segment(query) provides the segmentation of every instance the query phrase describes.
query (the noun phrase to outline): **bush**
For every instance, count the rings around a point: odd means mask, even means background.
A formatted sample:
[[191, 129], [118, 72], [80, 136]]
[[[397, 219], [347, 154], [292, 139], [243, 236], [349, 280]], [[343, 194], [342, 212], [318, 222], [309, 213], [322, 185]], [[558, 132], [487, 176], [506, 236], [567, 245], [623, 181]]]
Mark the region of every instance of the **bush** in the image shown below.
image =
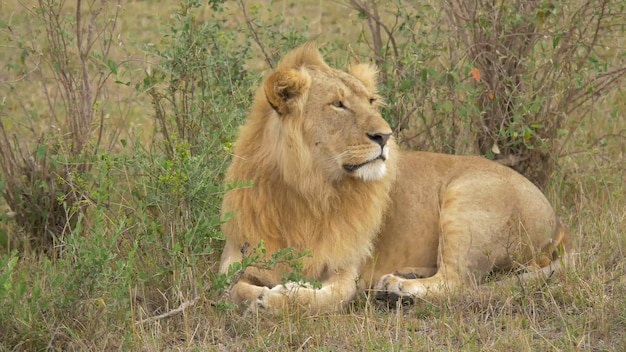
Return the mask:
[[[120, 9], [118, 5], [105, 1], [78, 1], [72, 10], [65, 3], [49, 0], [39, 0], [29, 21], [33, 21], [34, 27], [29, 37], [11, 30], [10, 26], [4, 26], [10, 40], [21, 49], [18, 62], [8, 66], [19, 78], [14, 82], [33, 81], [41, 84], [47, 118], [39, 117], [24, 104], [21, 109], [29, 128], [24, 132], [32, 139], [9, 134], [4, 121], [0, 120], [0, 167], [6, 185], [3, 194], [21, 231], [14, 232], [18, 237], [12, 240], [12, 246], [57, 252], [62, 249], [64, 237], [75, 228], [80, 217], [84, 215], [88, 204], [92, 203], [88, 191], [95, 181], [90, 178], [93, 157], [98, 154], [104, 136], [112, 131], [104, 131], [108, 99], [107, 86], [117, 74], [118, 66], [111, 58], [110, 54]], [[15, 113], [0, 106], [3, 119]], [[41, 132], [39, 127], [42, 123], [50, 127]], [[41, 47], [36, 39], [45, 38]]]
[[615, 57], [609, 48], [614, 36], [623, 33], [624, 20], [619, 14], [624, 5], [606, 0], [589, 0], [558, 4], [552, 1], [537, 0], [496, 4], [475, 0], [442, 3], [434, 7], [398, 0], [391, 12], [391, 20], [380, 16], [377, 1], [349, 0], [347, 4], [358, 11], [368, 26], [363, 38], [371, 38], [368, 43], [375, 61], [383, 68], [381, 76], [391, 103], [386, 114], [407, 145], [415, 148], [455, 153], [478, 153], [513, 168], [543, 188], [557, 166], [557, 160], [570, 135], [591, 112], [589, 106], [619, 87], [626, 72], [624, 60]]
[[[253, 75], [245, 68], [254, 54], [251, 41], [231, 28], [221, 1], [212, 1], [212, 20], [203, 23], [197, 18], [202, 5], [196, 1], [182, 1], [160, 43], [145, 47], [146, 55], [158, 63], [147, 68], [143, 79], [133, 82], [128, 62], [114, 63], [119, 52], [109, 52], [112, 37], [116, 36], [119, 3], [110, 1], [78, 1], [76, 6], [41, 0], [34, 20], [36, 30], [43, 28], [49, 49], [26, 47], [23, 60], [13, 66], [24, 79], [37, 81], [32, 65], [44, 75], [51, 74], [62, 97], [61, 104], [47, 106], [66, 119], [55, 132], [31, 130], [33, 136], [41, 134], [33, 147], [28, 139], [12, 137], [21, 131], [0, 121], [0, 165], [2, 169], [2, 188], [12, 218], [3, 217], [2, 222], [17, 225], [7, 227], [4, 248], [20, 250], [0, 259], [7, 269], [0, 272], [0, 327], [0, 339], [6, 344], [28, 349], [85, 349], [98, 344], [98, 332], [114, 325], [120, 340], [117, 344], [132, 344], [135, 321], [141, 326], [160, 314], [195, 304], [201, 298], [217, 301], [229, 282], [229, 276], [217, 276], [216, 268], [222, 244], [220, 210], [223, 176], [238, 127], [246, 116], [259, 75]], [[150, 140], [121, 138], [104, 123], [110, 105], [126, 103], [108, 100], [107, 89], [130, 85], [151, 104], [154, 129]], [[247, 28], [257, 31], [259, 42], [285, 43], [284, 51], [304, 42], [302, 37], [280, 35], [280, 18], [275, 18], [275, 25], [257, 29], [250, 21]], [[20, 270], [20, 263], [39, 267], [37, 273]], [[34, 57], [43, 57], [51, 63], [49, 67], [37, 66]], [[94, 31], [102, 34], [88, 39], [76, 37]], [[114, 324], [115, 320], [130, 322], [126, 325]], [[130, 74], [129, 82], [120, 80]], [[287, 252], [286, 257], [300, 258]], [[170, 320], [176, 326], [177, 316]], [[101, 148], [102, 143], [113, 148]]]

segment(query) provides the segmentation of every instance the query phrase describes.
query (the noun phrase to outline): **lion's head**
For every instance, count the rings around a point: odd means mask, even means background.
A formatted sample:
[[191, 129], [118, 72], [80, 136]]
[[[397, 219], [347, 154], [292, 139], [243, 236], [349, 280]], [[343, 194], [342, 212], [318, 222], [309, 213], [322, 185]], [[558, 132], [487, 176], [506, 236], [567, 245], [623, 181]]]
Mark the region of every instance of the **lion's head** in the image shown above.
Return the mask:
[[[355, 64], [346, 72], [329, 67], [313, 45], [306, 45], [290, 53], [281, 61], [277, 68], [266, 80], [257, 95], [251, 116], [258, 123], [249, 123], [239, 140], [259, 142], [246, 145], [236, 151], [237, 156], [256, 155], [262, 149], [267, 162], [280, 161], [279, 173], [286, 183], [299, 187], [310, 186], [310, 191], [319, 192], [319, 183], [337, 183], [348, 177], [368, 182], [379, 180], [388, 174], [390, 153], [394, 146], [391, 136], [392, 130], [377, 110], [382, 102], [376, 90], [376, 69], [368, 64]], [[304, 183], [303, 178], [310, 180]]]
[[329, 180], [337, 181], [345, 177], [355, 177], [366, 181], [382, 179], [387, 171], [386, 162], [389, 157], [391, 130], [378, 111], [381, 100], [376, 91], [376, 69], [366, 64], [353, 65], [347, 73], [328, 67], [315, 49], [310, 46], [306, 46], [283, 60], [276, 71], [265, 81], [264, 90], [268, 102], [286, 126], [300, 129], [302, 140], [292, 142], [309, 151], [311, 166], [315, 169], [323, 170]]

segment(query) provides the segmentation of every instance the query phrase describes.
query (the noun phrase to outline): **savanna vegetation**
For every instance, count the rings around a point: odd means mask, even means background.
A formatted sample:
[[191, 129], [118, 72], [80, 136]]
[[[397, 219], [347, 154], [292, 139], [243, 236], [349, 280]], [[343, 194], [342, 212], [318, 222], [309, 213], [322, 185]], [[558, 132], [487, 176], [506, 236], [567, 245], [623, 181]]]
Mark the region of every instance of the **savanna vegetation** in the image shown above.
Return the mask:
[[[479, 350], [484, 351], [525, 350], [624, 350], [626, 346], [626, 237], [626, 185], [626, 92], [623, 87], [626, 70], [626, 0], [521, 1], [346, 0], [338, 1], [152, 0], [17, 0], [0, 3], [0, 279], [0, 351], [63, 350], [327, 350]], [[381, 92], [387, 102], [382, 111], [403, 147], [457, 154], [479, 154], [514, 168], [543, 189], [576, 239], [575, 267], [543, 283], [490, 284], [478, 290], [464, 290], [442, 300], [417, 302], [413, 306], [388, 308], [363, 295], [343, 313], [306, 317], [294, 310], [277, 317], [244, 315], [223, 296], [239, 269], [223, 276], [216, 273], [222, 240], [220, 198], [229, 187], [246, 187], [221, 183], [238, 129], [245, 117], [258, 82], [287, 50], [314, 39], [333, 65], [344, 66], [355, 61], [373, 61], [380, 67]], [[289, 260], [297, 277], [299, 253], [285, 251], [268, 262], [254, 263], [253, 257], [242, 265], [270, 265]]]

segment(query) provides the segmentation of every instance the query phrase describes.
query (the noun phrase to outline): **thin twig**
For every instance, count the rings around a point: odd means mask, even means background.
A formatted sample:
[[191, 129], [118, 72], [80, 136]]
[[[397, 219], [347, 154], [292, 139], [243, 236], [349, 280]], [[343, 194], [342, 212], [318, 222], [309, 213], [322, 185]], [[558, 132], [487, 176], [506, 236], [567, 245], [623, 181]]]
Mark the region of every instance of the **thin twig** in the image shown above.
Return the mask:
[[305, 339], [305, 340], [297, 350], [298, 351], [304, 351], [306, 348], [307, 343], [312, 339], [312, 336], [310, 336]]
[[[395, 23], [391, 29], [381, 20], [376, 2], [371, 0], [369, 4], [365, 1], [353, 0], [349, 0], [346, 5], [366, 16], [368, 25], [372, 39], [372, 43], [373, 47], [371, 47], [375, 54], [376, 65], [381, 67], [389, 55], [386, 50], [383, 57], [383, 42], [381, 28], [384, 31], [388, 38], [386, 46], [388, 48], [390, 44], [393, 51], [393, 57], [396, 74], [399, 74], [402, 70], [403, 65], [400, 59], [398, 46], [394, 37], [394, 33], [398, 20], [398, 13], [396, 13]], [[382, 81], [386, 86], [389, 79], [388, 75], [386, 71], [381, 71]]]
[[244, 274], [246, 269], [243, 264], [244, 264], [245, 260], [248, 255], [248, 251], [250, 244], [249, 242], [245, 242], [241, 249], [242, 259], [241, 264], [242, 262], [242, 269], [237, 272], [233, 277], [231, 282], [229, 286], [224, 292], [224, 296], [230, 295], [229, 294], [234, 285], [237, 284]]
[[176, 315], [182, 313], [186, 309], [195, 305], [200, 297], [198, 296], [191, 301], [181, 303], [179, 307], [162, 314], [154, 316], [135, 322], [135, 325], [140, 325], [146, 323], [153, 322], [159, 320]]
[[274, 68], [271, 57], [267, 53], [251, 20], [248, 16], [244, 2], [244, 0], [238, 0], [237, 2], [241, 9], [247, 26], [252, 35], [254, 40], [260, 48], [270, 69]]

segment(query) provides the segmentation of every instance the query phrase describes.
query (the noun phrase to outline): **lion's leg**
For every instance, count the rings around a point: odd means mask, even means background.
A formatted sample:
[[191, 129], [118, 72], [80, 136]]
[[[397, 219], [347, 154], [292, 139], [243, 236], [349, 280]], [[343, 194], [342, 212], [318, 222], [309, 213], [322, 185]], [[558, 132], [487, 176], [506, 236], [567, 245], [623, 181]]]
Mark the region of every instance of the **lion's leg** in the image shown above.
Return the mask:
[[[348, 270], [339, 270], [327, 275], [327, 279], [322, 282], [322, 287], [318, 289], [306, 284], [291, 282], [284, 285], [280, 284], [280, 275], [274, 270], [267, 270], [254, 267], [247, 267], [241, 275], [228, 291], [230, 298], [237, 303], [249, 304], [248, 312], [260, 310], [275, 312], [285, 309], [286, 304], [300, 306], [315, 312], [326, 312], [336, 310], [353, 299], [357, 290], [357, 280], [358, 267], [354, 266]], [[240, 255], [237, 246], [231, 245], [227, 242], [222, 257], [220, 272], [227, 273], [231, 265], [239, 260]]]
[[450, 277], [440, 271], [431, 277], [418, 279], [406, 278], [393, 274], [384, 275], [376, 285], [374, 289], [385, 296], [392, 295], [403, 297], [431, 297], [438, 296], [445, 292], [453, 290], [459, 286], [462, 282], [455, 276]]
[[486, 223], [494, 216], [490, 209], [485, 212], [485, 206], [474, 204], [466, 198], [455, 197], [453, 192], [449, 192], [443, 200], [440, 212], [440, 232], [438, 250], [438, 266], [437, 271], [434, 275], [424, 278], [409, 278], [394, 274], [388, 274], [382, 277], [374, 288], [384, 294], [419, 297], [436, 296], [455, 289], [461, 285], [468, 284], [479, 281], [491, 271], [495, 263], [507, 265], [502, 261], [509, 257], [505, 251], [505, 245], [499, 242], [497, 233], [504, 232], [504, 228], [491, 228], [481, 225]]
[[253, 302], [268, 288], [264, 286], [257, 285], [250, 282], [246, 279], [241, 279], [230, 288], [228, 292], [230, 298], [235, 302], [241, 303], [246, 302], [248, 303]]
[[327, 312], [336, 311], [354, 299], [357, 289], [356, 283], [357, 275], [357, 270], [355, 269], [335, 272], [329, 279], [322, 282], [322, 287], [318, 289], [306, 284], [291, 282], [282, 285], [278, 285], [270, 289], [266, 287], [261, 288], [262, 292], [252, 303], [247, 312], [253, 312], [261, 310], [275, 312], [282, 310], [288, 306], [298, 306], [314, 313]]
[[[499, 243], [496, 236], [484, 237], [494, 239], [494, 243], [480, 243], [475, 235], [472, 240], [471, 231], [467, 233], [448, 231], [440, 238], [439, 267], [436, 274], [430, 277], [422, 278], [414, 278], [409, 275], [404, 275], [405, 270], [386, 275], [381, 278], [375, 287], [376, 290], [382, 293], [382, 297], [434, 297], [453, 290], [462, 285], [473, 284], [483, 280], [495, 267], [506, 267], [512, 265], [510, 254], [511, 246]], [[562, 258], [558, 258], [544, 266], [534, 265], [525, 266], [526, 272], [499, 282], [529, 282], [546, 280], [555, 273], [562, 271], [564, 266], [571, 266], [571, 257], [566, 254]]]
[[[446, 291], [452, 290], [459, 286], [463, 280], [461, 273], [467, 265], [460, 257], [461, 246], [452, 246], [446, 243], [446, 238], [442, 235], [440, 239], [439, 248], [438, 267], [433, 275], [423, 278], [415, 278], [408, 275], [404, 275], [404, 271], [397, 271], [392, 274], [388, 274], [383, 276], [376, 285], [374, 289], [386, 295], [405, 297], [407, 296], [418, 297], [436, 296]], [[455, 235], [447, 232], [447, 240], [461, 238], [462, 234]]]

